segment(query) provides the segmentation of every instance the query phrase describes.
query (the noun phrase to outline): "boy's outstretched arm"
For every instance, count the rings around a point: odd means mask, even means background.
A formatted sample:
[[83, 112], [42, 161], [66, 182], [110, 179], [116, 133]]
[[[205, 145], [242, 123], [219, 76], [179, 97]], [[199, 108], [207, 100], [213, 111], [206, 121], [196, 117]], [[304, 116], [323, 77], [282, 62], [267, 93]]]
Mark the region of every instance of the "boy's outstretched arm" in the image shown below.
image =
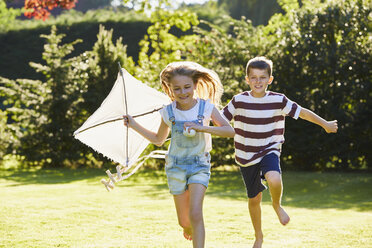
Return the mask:
[[313, 112], [305, 108], [302, 108], [300, 112], [299, 117], [303, 119], [316, 124], [320, 126], [328, 133], [336, 133], [338, 128], [337, 120], [329, 121], [327, 121], [319, 116]]

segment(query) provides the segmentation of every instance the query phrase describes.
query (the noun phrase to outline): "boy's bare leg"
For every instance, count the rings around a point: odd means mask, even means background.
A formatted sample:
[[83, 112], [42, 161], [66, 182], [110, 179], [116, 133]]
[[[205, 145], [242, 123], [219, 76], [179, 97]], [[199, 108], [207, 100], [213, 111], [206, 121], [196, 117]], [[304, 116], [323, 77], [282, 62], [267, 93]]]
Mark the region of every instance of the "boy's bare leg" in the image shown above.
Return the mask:
[[258, 195], [252, 198], [249, 198], [248, 203], [249, 211], [251, 219], [255, 232], [255, 242], [253, 246], [253, 248], [261, 248], [262, 246], [263, 241], [263, 237], [261, 221], [261, 209], [262, 193], [261, 191]]
[[193, 248], [204, 248], [205, 242], [205, 230], [203, 216], [203, 204], [204, 196], [206, 191], [206, 187], [201, 184], [193, 183], [189, 185], [190, 197], [190, 208], [189, 217], [191, 224], [193, 232]]
[[192, 230], [189, 217], [189, 208], [190, 210], [189, 203], [189, 190], [186, 190], [185, 192], [179, 195], [174, 195], [174, 200], [177, 213], [178, 221], [179, 225], [183, 228], [183, 233], [184, 237], [188, 240], [192, 240]]
[[270, 171], [265, 174], [265, 177], [268, 183], [271, 196], [272, 200], [272, 205], [278, 217], [281, 224], [284, 225], [288, 224], [290, 220], [290, 218], [281, 205], [282, 189], [283, 189], [282, 182], [281, 174], [279, 172], [275, 171]]

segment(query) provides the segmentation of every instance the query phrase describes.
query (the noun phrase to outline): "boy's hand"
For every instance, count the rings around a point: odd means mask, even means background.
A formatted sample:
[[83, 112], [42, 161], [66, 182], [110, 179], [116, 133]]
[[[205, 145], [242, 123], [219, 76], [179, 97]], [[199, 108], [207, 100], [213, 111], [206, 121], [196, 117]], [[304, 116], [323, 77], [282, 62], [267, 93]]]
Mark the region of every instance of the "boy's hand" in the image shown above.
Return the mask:
[[338, 129], [338, 127], [337, 120], [332, 120], [334, 121], [328, 121], [324, 127], [323, 127], [327, 133], [336, 133]]

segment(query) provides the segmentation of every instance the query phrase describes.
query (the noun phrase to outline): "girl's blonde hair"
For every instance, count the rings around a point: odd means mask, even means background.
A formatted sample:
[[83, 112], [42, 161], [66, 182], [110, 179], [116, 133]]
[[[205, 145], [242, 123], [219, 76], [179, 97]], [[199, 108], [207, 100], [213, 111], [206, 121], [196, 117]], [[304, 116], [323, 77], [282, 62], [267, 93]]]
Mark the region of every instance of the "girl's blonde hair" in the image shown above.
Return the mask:
[[185, 76], [192, 78], [193, 82], [196, 86], [196, 91], [198, 97], [205, 100], [210, 99], [215, 106], [219, 107], [221, 98], [223, 91], [223, 87], [219, 78], [217, 74], [212, 70], [206, 68], [197, 63], [193, 62], [185, 61], [175, 62], [169, 64], [164, 68], [160, 74], [160, 78], [161, 84], [163, 90], [171, 99], [173, 102], [174, 98], [173, 93], [170, 87], [170, 82], [174, 76], [180, 75]]

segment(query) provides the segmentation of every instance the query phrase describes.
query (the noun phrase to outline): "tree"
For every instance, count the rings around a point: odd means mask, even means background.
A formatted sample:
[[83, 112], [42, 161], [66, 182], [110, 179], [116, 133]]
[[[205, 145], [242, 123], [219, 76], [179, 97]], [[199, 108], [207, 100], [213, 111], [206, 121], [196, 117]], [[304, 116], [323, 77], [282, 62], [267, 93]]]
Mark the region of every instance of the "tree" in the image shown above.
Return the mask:
[[[193, 48], [191, 47], [187, 56], [189, 60], [197, 61], [217, 72], [221, 80], [224, 87], [224, 93], [222, 97], [222, 106], [225, 106], [232, 97], [239, 92], [247, 90], [248, 88], [244, 80], [245, 72], [244, 68], [248, 58], [256, 55], [261, 49], [261, 42], [260, 35], [256, 33], [258, 29], [252, 25], [251, 21], [243, 17], [241, 20], [236, 20], [228, 16], [223, 16], [221, 21], [217, 25], [204, 21], [203, 23], [209, 26], [204, 29], [195, 26], [194, 31], [200, 36], [195, 40]], [[213, 140], [213, 150], [210, 152], [213, 157], [213, 161], [217, 161], [214, 166], [230, 164], [234, 164], [234, 144], [233, 139], [215, 137]]]
[[[299, 103], [306, 106], [327, 119], [337, 119], [339, 123], [339, 130], [337, 135], [328, 135], [323, 132], [319, 132], [318, 127], [309, 123], [288, 123], [289, 130], [293, 130], [287, 135], [286, 149], [283, 155], [296, 167], [319, 169], [333, 168], [344, 169], [372, 167], [372, 156], [367, 145], [372, 142], [372, 124], [370, 119], [372, 103], [371, 99], [371, 54], [370, 25], [367, 18], [371, 13], [370, 2], [361, 0], [348, 0], [343, 2], [333, 1], [319, 2], [315, 5], [313, 1], [302, 1], [302, 6], [299, 10], [290, 12], [286, 16], [288, 22], [276, 31], [277, 41], [272, 44], [273, 48], [269, 56], [273, 58], [275, 68], [274, 72], [282, 79], [278, 85], [284, 92], [289, 94]], [[295, 135], [308, 130], [312, 135]]]
[[86, 115], [81, 117], [80, 121], [84, 120], [90, 116], [100, 105], [101, 103], [109, 93], [118, 74], [118, 61], [130, 73], [134, 73], [135, 66], [132, 58], [127, 55], [127, 47], [122, 44], [122, 38], [117, 39], [115, 45], [112, 40], [113, 30], [106, 30], [101, 24], [97, 36], [97, 40], [94, 45], [92, 51], [85, 52], [89, 62], [89, 66], [87, 70], [88, 78], [85, 84], [86, 90], [82, 96], [85, 101], [80, 104], [79, 108], [86, 110]]
[[241, 19], [242, 16], [245, 16], [246, 18], [251, 20], [254, 25], [259, 25], [263, 24], [266, 25], [268, 21], [273, 14], [281, 12], [281, 9], [277, 1], [278, 0], [267, 0], [263, 1], [257, 0], [218, 0], [219, 7], [220, 5], [227, 9], [230, 14], [230, 16], [236, 19]]
[[55, 9], [53, 8], [60, 7], [66, 9], [70, 9], [74, 7], [75, 7], [75, 3], [79, 0], [25, 0], [25, 4], [24, 7], [26, 10], [24, 14], [27, 18], [43, 19], [44, 21], [48, 18], [50, 14], [50, 10]]
[[[26, 11], [24, 13], [26, 17], [45, 20], [49, 18], [51, 9], [58, 7], [65, 9], [69, 9], [74, 8], [78, 0], [25, 0], [25, 4], [24, 7]], [[145, 0], [123, 0], [123, 4], [128, 7], [128, 6], [139, 11], [149, 10], [153, 11], [170, 5], [172, 3], [168, 0], [159, 0], [155, 1]]]
[[[191, 58], [202, 61], [219, 73], [229, 100], [231, 95], [249, 89], [244, 82], [244, 66], [250, 58], [259, 55], [267, 56], [274, 61], [274, 81], [269, 90], [283, 92], [291, 99], [323, 116], [327, 119], [337, 119], [339, 123], [339, 132], [333, 135], [327, 134], [316, 125], [300, 120], [295, 123], [291, 118], [287, 121], [286, 142], [281, 157], [287, 168], [315, 170], [372, 168], [372, 153], [367, 149], [372, 141], [371, 118], [372, 100], [371, 89], [371, 51], [370, 26], [366, 17], [370, 16], [371, 10], [367, 1], [360, 0], [334, 1], [301, 1], [301, 6], [297, 0], [280, 0], [281, 6], [287, 13], [274, 15], [266, 26], [252, 27], [249, 21], [241, 20], [230, 21], [227, 16], [226, 21], [232, 23], [229, 28], [223, 29], [218, 25], [209, 24], [210, 30], [195, 29], [203, 37], [196, 42]], [[232, 146], [221, 143], [220, 153], [215, 153], [219, 161], [228, 161], [230, 153], [234, 152]], [[216, 139], [214, 148], [220, 149]]]
[[[36, 163], [40, 165], [61, 166], [70, 160], [77, 159], [80, 157], [75, 152], [80, 146], [71, 142], [71, 133], [78, 121], [76, 117], [80, 115], [80, 111], [77, 107], [82, 100], [81, 91], [84, 91], [84, 83], [87, 78], [84, 72], [86, 66], [84, 62], [86, 59], [84, 55], [79, 57], [65, 58], [73, 51], [74, 45], [82, 41], [76, 40], [70, 43], [61, 45], [63, 34], [57, 34], [57, 28], [53, 26], [50, 35], [40, 35], [47, 41], [44, 47], [43, 58], [47, 64], [30, 63], [32, 67], [45, 76], [45, 81], [37, 81], [32, 90], [37, 90], [32, 95], [25, 92], [25, 102], [26, 106], [19, 106], [21, 112], [25, 112], [23, 118], [29, 117], [29, 121], [21, 130], [21, 145], [17, 152], [26, 157], [27, 163], [31, 164]], [[27, 109], [31, 111], [32, 115], [26, 113]], [[27, 102], [27, 98], [35, 100]], [[24, 90], [24, 84], [20, 89]]]
[[191, 29], [193, 25], [198, 25], [199, 22], [196, 14], [186, 10], [181, 10], [171, 11], [158, 9], [151, 14], [151, 19], [152, 25], [148, 28], [147, 33], [144, 38], [140, 42], [140, 50], [138, 62], [138, 66], [136, 69], [135, 76], [141, 80], [147, 82], [155, 88], [160, 89], [159, 79], [159, 75], [161, 71], [168, 63], [181, 60], [184, 56], [186, 50], [191, 47], [196, 38], [195, 35], [186, 35], [185, 32]]
[[21, 15], [21, 10], [11, 8], [7, 8], [6, 4], [4, 0], [0, 0], [0, 32], [4, 31], [7, 27], [17, 16]]
[[[107, 31], [101, 26], [97, 36], [98, 40], [95, 44], [92, 51], [87, 51], [75, 57], [68, 58], [73, 50], [74, 45], [82, 41], [78, 40], [65, 44], [61, 44], [64, 34], [57, 34], [57, 28], [53, 26], [50, 34], [40, 36], [46, 39], [46, 43], [44, 47], [43, 57], [45, 64], [30, 63], [32, 67], [45, 76], [45, 81], [24, 79], [12, 80], [0, 78], [0, 96], [7, 100], [3, 102], [8, 120], [6, 127], [4, 119], [0, 123], [0, 130], [5, 130], [0, 137], [0, 148], [4, 147], [10, 152], [23, 156], [26, 164], [57, 167], [66, 166], [77, 166], [81, 164], [89, 164], [95, 159], [89, 148], [76, 141], [71, 134], [89, 117], [104, 99], [113, 85], [118, 72], [117, 61], [133, 73], [134, 63], [131, 57], [126, 56], [126, 47], [122, 43], [121, 37], [117, 41], [115, 46], [112, 41], [112, 31]], [[13, 139], [8, 139], [9, 135]]]

